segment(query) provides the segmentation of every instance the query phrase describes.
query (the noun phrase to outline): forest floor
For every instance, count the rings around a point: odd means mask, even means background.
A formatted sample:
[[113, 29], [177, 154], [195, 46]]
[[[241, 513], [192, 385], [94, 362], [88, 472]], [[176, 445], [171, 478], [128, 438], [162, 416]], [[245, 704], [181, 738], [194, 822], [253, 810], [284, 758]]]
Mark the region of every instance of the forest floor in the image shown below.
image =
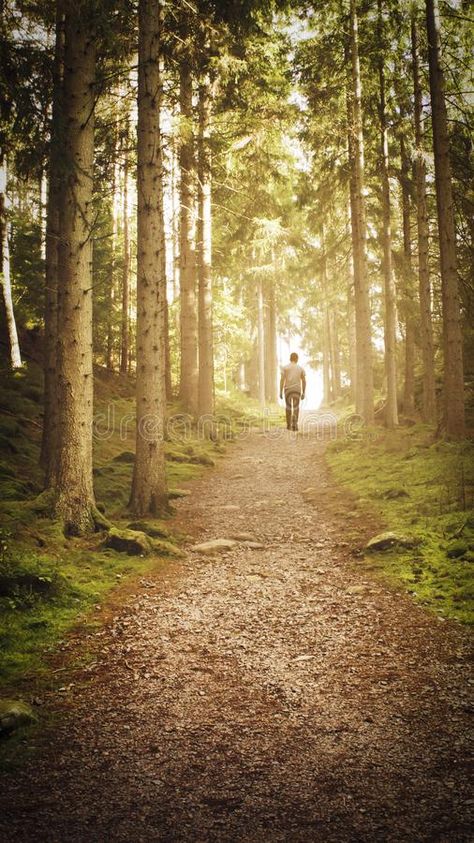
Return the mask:
[[[192, 484], [192, 495], [177, 502], [176, 528], [191, 535], [186, 557], [145, 576], [103, 627], [83, 641], [76, 638], [56, 661], [58, 688], [44, 693], [41, 705], [58, 715], [52, 726], [36, 734], [34, 751], [26, 762], [5, 776], [0, 787], [0, 840], [82, 843], [109, 841], [238, 841], [253, 843], [268, 841], [466, 841], [470, 839], [468, 818], [467, 723], [469, 713], [468, 630], [427, 612], [407, 595], [392, 588], [353, 554], [355, 543], [346, 536], [358, 528], [361, 542], [378, 531], [378, 524], [362, 526], [352, 498], [335, 485], [324, 462], [324, 442], [283, 432], [281, 437], [255, 433], [230, 447], [227, 457]], [[234, 546], [209, 557], [193, 549], [198, 542], [241, 535]], [[78, 652], [86, 646], [91, 657], [83, 668], [72, 667]]]

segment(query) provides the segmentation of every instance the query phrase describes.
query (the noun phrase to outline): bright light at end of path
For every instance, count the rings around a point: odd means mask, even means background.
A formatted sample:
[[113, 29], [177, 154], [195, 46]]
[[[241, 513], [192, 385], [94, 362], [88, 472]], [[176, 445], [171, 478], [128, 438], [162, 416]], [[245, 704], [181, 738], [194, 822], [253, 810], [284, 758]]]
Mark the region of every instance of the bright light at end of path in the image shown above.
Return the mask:
[[300, 347], [300, 338], [296, 336], [289, 341], [285, 337], [280, 337], [278, 341], [278, 350], [279, 364], [280, 368], [288, 363], [291, 352], [296, 352], [299, 358], [298, 362], [305, 370], [307, 384], [305, 401], [302, 406], [303, 411], [318, 410], [323, 400], [323, 381], [321, 368], [315, 369], [308, 364], [308, 359], [304, 349]]

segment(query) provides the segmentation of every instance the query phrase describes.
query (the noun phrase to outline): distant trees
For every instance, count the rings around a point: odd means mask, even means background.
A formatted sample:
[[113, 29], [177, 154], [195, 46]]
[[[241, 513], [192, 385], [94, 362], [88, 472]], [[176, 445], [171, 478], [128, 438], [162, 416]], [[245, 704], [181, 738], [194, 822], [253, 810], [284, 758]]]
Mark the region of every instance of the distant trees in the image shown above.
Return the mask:
[[[456, 253], [461, 250], [465, 267], [473, 260], [464, 201], [468, 168], [466, 156], [453, 157], [454, 138], [465, 137], [463, 126], [470, 106], [453, 79], [457, 71], [463, 73], [453, 56], [467, 55], [469, 23], [453, 10], [447, 14], [443, 33], [436, 3], [426, 2], [427, 18], [419, 5], [360, 4], [355, 0], [339, 3], [316, 4], [309, 16], [314, 38], [299, 43], [296, 59], [301, 86], [309, 107], [302, 112], [302, 137], [312, 150], [312, 173], [317, 189], [301, 193], [309, 208], [306, 239], [316, 238], [322, 217], [329, 233], [343, 216], [347, 189], [350, 197], [351, 246], [340, 226], [333, 260], [347, 271], [337, 271], [334, 280], [346, 318], [342, 350], [343, 378], [367, 424], [372, 420], [370, 377], [374, 377], [375, 417], [394, 427], [401, 408], [409, 415], [420, 409], [425, 420], [435, 423], [438, 414], [436, 388], [444, 394], [441, 428], [449, 435], [463, 435], [462, 344], [471, 340], [466, 323], [462, 329], [462, 310], [470, 306], [469, 286], [463, 269], [456, 269]], [[323, 357], [326, 374], [330, 369], [329, 326], [319, 306], [312, 322], [319, 335], [314, 344]], [[438, 213], [436, 221], [426, 187], [428, 174], [435, 181]], [[427, 81], [422, 60], [430, 54], [431, 116], [427, 106]], [[436, 267], [440, 243], [442, 301], [437, 299]], [[355, 368], [351, 356], [352, 300], [355, 313]], [[452, 165], [462, 157], [461, 182], [452, 180]], [[440, 42], [444, 37], [450, 44], [449, 60], [440, 58]], [[430, 170], [430, 115], [435, 158], [434, 172]], [[382, 329], [384, 338], [384, 370], [380, 368], [379, 339]], [[342, 296], [347, 275], [354, 294]], [[320, 259], [316, 264], [318, 285], [324, 269]], [[447, 60], [452, 64], [448, 78], [442, 72]], [[448, 100], [442, 93], [445, 84], [451, 85]], [[344, 80], [346, 122], [342, 121]], [[413, 273], [418, 272], [418, 290], [412, 282]], [[442, 348], [437, 345], [440, 331], [444, 336]], [[452, 202], [454, 183], [459, 199]], [[312, 223], [312, 215], [320, 218], [317, 226]]]

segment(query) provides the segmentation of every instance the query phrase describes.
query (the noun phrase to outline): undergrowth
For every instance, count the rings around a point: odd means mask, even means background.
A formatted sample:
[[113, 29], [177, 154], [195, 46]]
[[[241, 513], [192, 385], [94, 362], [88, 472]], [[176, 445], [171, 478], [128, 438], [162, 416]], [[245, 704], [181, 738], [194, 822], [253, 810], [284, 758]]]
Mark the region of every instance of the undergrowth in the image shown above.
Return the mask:
[[415, 549], [395, 548], [366, 556], [367, 563], [376, 568], [393, 582], [402, 584], [418, 602], [444, 616], [468, 623], [473, 621], [472, 593], [474, 553], [474, 445], [468, 441], [454, 442], [435, 440], [432, 431], [424, 425], [392, 431], [372, 431], [371, 435], [358, 441], [340, 439], [330, 444], [327, 453], [329, 463], [337, 480], [348, 487], [356, 496], [359, 508], [368, 520], [385, 525], [386, 529], [414, 537], [417, 541]]

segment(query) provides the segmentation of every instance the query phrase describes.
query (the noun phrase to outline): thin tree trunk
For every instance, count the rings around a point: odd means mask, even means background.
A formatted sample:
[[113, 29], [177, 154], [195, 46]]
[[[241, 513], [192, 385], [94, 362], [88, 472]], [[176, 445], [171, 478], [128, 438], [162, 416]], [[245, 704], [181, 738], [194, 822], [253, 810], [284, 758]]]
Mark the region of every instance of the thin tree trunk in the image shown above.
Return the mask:
[[264, 310], [263, 285], [260, 276], [257, 282], [257, 344], [258, 366], [258, 388], [259, 402], [263, 408], [265, 405], [265, 342], [264, 319]]
[[0, 158], [0, 223], [1, 275], [2, 301], [7, 330], [9, 364], [13, 369], [20, 368], [22, 364], [13, 304], [10, 269], [10, 261], [9, 238], [7, 212], [7, 198], [6, 194], [7, 184], [7, 164], [6, 157], [2, 154]]
[[416, 325], [414, 315], [413, 275], [411, 237], [410, 212], [410, 195], [409, 172], [410, 166], [403, 133], [400, 137], [401, 180], [403, 237], [403, 251], [404, 255], [403, 276], [404, 283], [403, 298], [403, 312], [405, 327], [405, 364], [403, 402], [403, 412], [410, 417], [415, 411], [415, 339]]
[[461, 322], [457, 267], [456, 242], [450, 159], [450, 148], [447, 121], [444, 75], [441, 60], [440, 22], [438, 0], [426, 0], [426, 15], [428, 38], [428, 55], [431, 99], [436, 192], [440, 253], [443, 323], [444, 377], [444, 398], [446, 431], [449, 436], [462, 437], [465, 431], [464, 402], [464, 387]]
[[180, 396], [184, 409], [194, 415], [198, 412], [199, 371], [198, 366], [198, 312], [195, 240], [196, 229], [195, 222], [195, 192], [196, 170], [194, 142], [192, 125], [193, 117], [192, 95], [193, 91], [191, 66], [185, 57], [180, 66], [180, 108], [183, 128], [179, 152], [180, 178], [180, 341], [181, 345]]
[[331, 374], [332, 378], [331, 389], [332, 399], [335, 400], [340, 397], [341, 391], [341, 380], [340, 353], [338, 339], [336, 311], [329, 312], [329, 342], [331, 366]]
[[278, 399], [278, 387], [277, 378], [278, 374], [277, 345], [276, 311], [275, 296], [275, 289], [273, 281], [270, 281], [267, 290], [266, 300], [265, 343], [265, 356], [266, 364], [265, 379], [266, 399], [272, 403], [276, 403]]
[[411, 23], [412, 57], [414, 93], [414, 119], [416, 154], [415, 159], [418, 257], [418, 280], [420, 319], [420, 338], [423, 366], [423, 409], [422, 413], [424, 421], [435, 424], [437, 419], [433, 339], [429, 258], [429, 233], [426, 188], [426, 166], [423, 145], [423, 116], [422, 91], [420, 79], [418, 34], [415, 8], [413, 9]]
[[199, 414], [212, 414], [214, 407], [214, 374], [213, 351], [212, 294], [212, 233], [211, 188], [211, 157], [210, 144], [212, 97], [211, 80], [206, 73], [199, 87], [199, 133], [198, 200], [199, 209], [198, 222], [198, 265], [199, 289]]
[[322, 301], [323, 313], [322, 347], [323, 359], [323, 404], [326, 406], [330, 404], [332, 399], [331, 382], [331, 361], [330, 338], [329, 315], [328, 290], [327, 263], [327, 259], [325, 241], [325, 233], [324, 226], [322, 223], [320, 232], [321, 248], [321, 259], [322, 263], [321, 270]]
[[160, 4], [154, 0], [139, 0], [138, 112], [137, 177], [138, 211], [137, 244], [137, 421], [136, 452], [130, 505], [136, 516], [158, 515], [167, 504], [167, 491], [165, 470], [164, 429], [166, 400], [165, 393], [165, 349], [164, 345], [166, 282], [163, 257], [164, 245], [164, 232], [162, 198], [162, 162], [160, 124], [161, 81], [160, 66], [161, 33], [162, 25]]
[[392, 264], [391, 204], [390, 199], [388, 144], [388, 133], [386, 109], [385, 76], [383, 42], [382, 0], [378, 0], [378, 15], [379, 71], [379, 120], [380, 142], [381, 183], [382, 191], [382, 235], [383, 257], [384, 297], [384, 326], [385, 368], [387, 383], [387, 397], [385, 411], [385, 424], [391, 430], [398, 425], [397, 388], [396, 353], [396, 306], [395, 285]]
[[57, 305], [58, 289], [58, 267], [60, 204], [60, 129], [64, 60], [64, 13], [62, 0], [57, 0], [56, 11], [56, 34], [53, 73], [53, 95], [50, 144], [48, 168], [48, 187], [46, 217], [45, 263], [44, 355], [43, 361], [44, 373], [44, 412], [40, 462], [45, 472], [45, 486], [50, 487], [55, 472], [57, 431], [57, 396], [56, 363], [58, 332]]
[[331, 387], [330, 347], [329, 322], [329, 314], [327, 304], [324, 304], [323, 319], [323, 341], [322, 345], [323, 367], [323, 405], [328, 406], [331, 402], [332, 398]]
[[62, 180], [59, 236], [57, 384], [58, 411], [57, 462], [54, 478], [54, 508], [56, 517], [62, 520], [67, 534], [82, 534], [93, 528], [95, 509], [93, 487], [92, 458], [93, 376], [92, 353], [92, 199], [94, 148], [95, 37], [91, 27], [87, 8], [79, 7], [71, 0], [66, 7], [65, 30], [64, 84], [62, 140], [62, 160], [67, 172]]
[[356, 0], [350, 0], [350, 27], [349, 50], [351, 76], [348, 88], [348, 138], [350, 174], [351, 223], [353, 250], [356, 335], [356, 409], [362, 416], [366, 424], [373, 424], [374, 418], [373, 376], [371, 322], [366, 247], [367, 238], [364, 187], [364, 143], [362, 126], [361, 87], [358, 44], [358, 26]]
[[121, 299], [121, 337], [120, 374], [126, 374], [128, 370], [128, 363], [130, 343], [129, 311], [130, 305], [130, 240], [129, 217], [128, 182], [129, 176], [129, 151], [128, 147], [129, 135], [129, 122], [127, 117], [125, 125], [124, 150], [124, 159], [122, 205], [122, 211], [123, 221], [122, 225], [123, 241]]
[[109, 275], [107, 289], [107, 326], [106, 349], [106, 367], [109, 371], [113, 371], [114, 341], [114, 316], [115, 294], [116, 256], [118, 221], [119, 208], [118, 210], [117, 194], [119, 186], [119, 169], [118, 160], [120, 152], [118, 140], [118, 133], [116, 129], [114, 132], [112, 190], [112, 221], [111, 244], [111, 254], [109, 268]]

